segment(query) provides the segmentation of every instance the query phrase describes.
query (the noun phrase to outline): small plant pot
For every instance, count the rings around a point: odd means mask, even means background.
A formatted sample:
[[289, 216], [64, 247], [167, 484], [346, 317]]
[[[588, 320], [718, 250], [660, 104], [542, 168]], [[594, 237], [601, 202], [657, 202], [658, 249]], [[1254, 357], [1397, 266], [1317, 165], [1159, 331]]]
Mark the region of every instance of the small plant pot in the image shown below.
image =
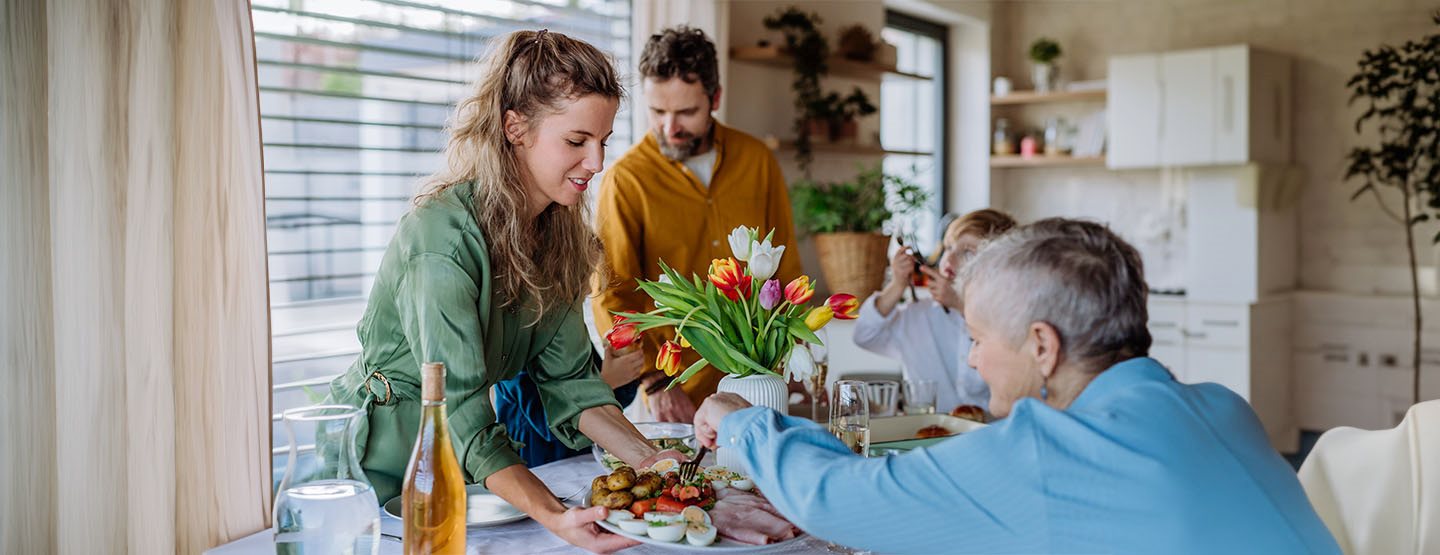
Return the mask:
[[1058, 78], [1058, 67], [1053, 63], [1034, 63], [1032, 67], [1032, 79], [1034, 83], [1035, 91], [1043, 93], [1052, 91]]

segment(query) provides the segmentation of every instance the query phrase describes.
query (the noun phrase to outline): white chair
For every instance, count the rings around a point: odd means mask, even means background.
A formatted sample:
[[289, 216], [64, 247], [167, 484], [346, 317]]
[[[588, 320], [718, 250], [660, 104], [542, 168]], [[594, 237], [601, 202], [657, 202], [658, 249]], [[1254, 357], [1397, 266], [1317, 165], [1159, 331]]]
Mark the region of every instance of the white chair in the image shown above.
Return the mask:
[[1440, 399], [1413, 405], [1397, 428], [1371, 431], [1345, 427], [1332, 429], [1321, 436], [1299, 471], [1299, 478], [1312, 504], [1346, 554], [1405, 554], [1440, 553]]

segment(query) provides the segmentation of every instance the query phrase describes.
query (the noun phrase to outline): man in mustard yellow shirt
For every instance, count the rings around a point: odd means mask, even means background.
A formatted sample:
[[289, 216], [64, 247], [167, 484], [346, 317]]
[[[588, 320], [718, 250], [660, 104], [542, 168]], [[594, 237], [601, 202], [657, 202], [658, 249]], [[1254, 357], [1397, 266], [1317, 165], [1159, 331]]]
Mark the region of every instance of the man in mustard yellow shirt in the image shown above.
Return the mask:
[[[732, 256], [726, 237], [737, 225], [755, 227], [763, 234], [774, 228], [773, 245], [787, 247], [776, 276], [783, 284], [801, 274], [800, 258], [795, 245], [791, 209], [782, 171], [773, 154], [760, 140], [716, 122], [711, 112], [718, 108], [721, 91], [715, 47], [702, 31], [681, 25], [651, 36], [640, 58], [644, 108], [648, 113], [649, 128], [644, 139], [625, 153], [603, 176], [596, 223], [610, 273], [608, 282], [600, 284], [594, 307], [596, 324], [602, 334], [610, 328], [612, 313], [654, 309], [649, 297], [636, 289], [636, 279], [658, 280], [661, 259], [684, 275], [705, 274], [712, 259]], [[696, 406], [714, 391], [723, 374], [709, 367], [682, 385], [668, 391], [660, 390], [670, 379], [653, 368], [660, 343], [674, 336], [673, 329], [647, 331], [643, 344], [649, 367], [643, 377], [640, 399], [659, 421], [692, 422]], [[686, 367], [698, 357], [687, 349], [684, 362]]]

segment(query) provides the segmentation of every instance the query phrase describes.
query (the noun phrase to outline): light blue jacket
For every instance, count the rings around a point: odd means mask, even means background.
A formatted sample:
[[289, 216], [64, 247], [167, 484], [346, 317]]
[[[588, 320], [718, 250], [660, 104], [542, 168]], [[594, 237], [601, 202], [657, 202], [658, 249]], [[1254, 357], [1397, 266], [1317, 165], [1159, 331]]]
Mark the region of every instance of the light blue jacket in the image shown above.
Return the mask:
[[1245, 400], [1217, 384], [1178, 384], [1164, 367], [1148, 357], [1119, 362], [1096, 377], [1067, 410], [1059, 411], [1031, 398], [1017, 402], [1009, 419], [907, 454], [867, 459], [854, 456], [821, 426], [763, 408], [742, 409], [723, 419], [719, 445], [742, 451], [754, 482], [780, 511], [806, 532], [841, 544], [886, 553], [1340, 553], [1336, 543], [1311, 506], [1291, 467], [1271, 448], [1259, 421]]

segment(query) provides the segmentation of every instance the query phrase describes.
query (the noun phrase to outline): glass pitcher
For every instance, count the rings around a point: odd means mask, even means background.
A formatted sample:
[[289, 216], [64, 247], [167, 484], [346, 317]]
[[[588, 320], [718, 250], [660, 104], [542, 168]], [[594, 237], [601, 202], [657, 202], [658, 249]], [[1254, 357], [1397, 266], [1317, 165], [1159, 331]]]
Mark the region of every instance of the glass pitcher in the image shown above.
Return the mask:
[[289, 439], [289, 452], [284, 475], [276, 494], [273, 515], [274, 537], [277, 553], [284, 555], [337, 554], [378, 554], [380, 523], [378, 502], [372, 486], [360, 468], [354, 449], [357, 425], [364, 412], [348, 405], [319, 405], [285, 411], [282, 416]]

